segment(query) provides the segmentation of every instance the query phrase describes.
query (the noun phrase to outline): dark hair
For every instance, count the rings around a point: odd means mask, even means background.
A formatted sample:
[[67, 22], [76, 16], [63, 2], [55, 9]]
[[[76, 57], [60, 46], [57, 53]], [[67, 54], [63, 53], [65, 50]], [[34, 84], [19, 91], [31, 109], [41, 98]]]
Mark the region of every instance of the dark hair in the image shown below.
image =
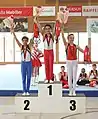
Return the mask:
[[25, 38], [28, 42], [29, 38], [26, 36], [23, 36], [22, 38], [22, 42]]
[[65, 66], [61, 66], [61, 68], [65, 68]]
[[69, 34], [67, 37], [68, 40], [70, 36], [73, 35], [74, 37], [74, 34]]
[[82, 68], [81, 71], [84, 70], [85, 72], [85, 68]]
[[96, 64], [92, 64], [92, 66], [96, 66]]
[[47, 26], [51, 28], [49, 29], [52, 29], [52, 26], [49, 24], [47, 24], [43, 27], [46, 28]]

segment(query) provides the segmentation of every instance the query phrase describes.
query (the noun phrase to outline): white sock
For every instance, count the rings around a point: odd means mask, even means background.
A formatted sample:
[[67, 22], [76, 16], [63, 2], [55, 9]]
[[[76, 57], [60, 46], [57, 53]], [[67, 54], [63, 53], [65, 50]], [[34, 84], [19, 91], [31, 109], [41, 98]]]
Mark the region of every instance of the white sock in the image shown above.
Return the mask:
[[31, 85], [35, 85], [35, 77], [32, 77], [32, 81]]
[[38, 82], [39, 74], [38, 76], [37, 74], [35, 81], [37, 84]]

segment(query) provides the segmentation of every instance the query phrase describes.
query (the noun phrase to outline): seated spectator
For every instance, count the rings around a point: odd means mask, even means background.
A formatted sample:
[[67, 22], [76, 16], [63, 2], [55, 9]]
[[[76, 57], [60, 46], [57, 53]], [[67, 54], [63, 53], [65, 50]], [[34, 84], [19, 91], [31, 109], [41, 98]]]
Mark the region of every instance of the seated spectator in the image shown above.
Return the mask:
[[96, 68], [97, 68], [96, 64], [93, 64], [92, 66], [92, 70], [90, 71], [89, 76], [90, 81], [93, 79], [97, 79], [98, 77], [98, 72]]
[[85, 68], [83, 68], [82, 67], [81, 72], [78, 79], [77, 84], [80, 85], [85, 85], [90, 83], [90, 81], [88, 79], [87, 73], [85, 72]]
[[89, 76], [90, 86], [92, 87], [96, 86], [97, 82], [98, 84], [97, 78], [98, 80], [98, 76], [97, 65], [95, 64], [92, 65], [92, 70], [90, 71]]
[[59, 74], [59, 79], [62, 83], [62, 87], [65, 88], [69, 88], [68, 83], [68, 82], [67, 78], [68, 80], [67, 76], [67, 72], [65, 72], [65, 67], [63, 66], [61, 66], [61, 72]]

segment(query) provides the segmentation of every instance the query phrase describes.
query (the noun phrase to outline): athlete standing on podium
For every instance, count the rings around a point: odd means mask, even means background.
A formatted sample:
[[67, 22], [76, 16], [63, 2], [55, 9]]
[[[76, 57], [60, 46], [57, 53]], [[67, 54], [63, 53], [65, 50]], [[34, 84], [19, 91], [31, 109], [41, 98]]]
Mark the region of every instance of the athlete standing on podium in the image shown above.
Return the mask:
[[62, 28], [62, 36], [63, 42], [65, 46], [67, 61], [66, 60], [67, 68], [68, 78], [69, 92], [69, 96], [76, 96], [76, 91], [75, 93], [76, 85], [77, 71], [78, 66], [77, 55], [77, 50], [78, 50], [83, 53], [84, 53], [83, 49], [82, 49], [77, 45], [74, 44], [74, 34], [69, 34], [67, 38], [68, 39], [68, 43], [66, 40], [64, 36], [64, 32]]
[[[11, 33], [12, 33], [17, 43], [21, 50], [21, 72], [22, 78], [23, 90], [23, 94], [21, 95], [30, 95], [29, 92], [31, 79], [32, 71], [31, 54], [30, 44], [28, 44], [28, 39], [29, 41], [28, 37], [24, 36], [23, 38], [22, 36], [22, 41], [23, 45], [20, 43], [15, 34], [14, 30], [14, 26], [12, 25], [11, 29]], [[27, 77], [27, 82], [26, 79], [26, 75]]]
[[53, 38], [54, 34], [55, 33], [50, 32], [52, 31], [52, 29], [51, 25], [47, 24], [45, 25], [43, 29], [41, 27], [38, 20], [38, 16], [35, 16], [34, 20], [35, 22], [35, 24], [36, 22], [39, 27], [40, 31], [43, 36], [44, 50], [44, 56], [45, 70], [46, 78], [45, 83], [53, 83], [52, 78], [53, 80], [53, 70], [54, 56], [53, 46], [54, 40], [54, 36]]

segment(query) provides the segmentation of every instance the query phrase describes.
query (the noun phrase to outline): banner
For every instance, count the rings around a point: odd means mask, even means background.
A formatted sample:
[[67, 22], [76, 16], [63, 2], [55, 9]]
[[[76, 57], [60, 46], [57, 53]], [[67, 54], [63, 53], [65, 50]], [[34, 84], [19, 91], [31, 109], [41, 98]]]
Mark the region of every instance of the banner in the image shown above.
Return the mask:
[[[55, 16], [55, 6], [41, 6], [42, 8], [42, 12], [41, 10], [40, 16]], [[34, 6], [33, 9], [33, 14], [35, 17], [35, 10], [37, 6]]]
[[[27, 18], [15, 18], [14, 21], [14, 26], [15, 32], [28, 32], [28, 22]], [[5, 25], [3, 21], [5, 19], [0, 19], [0, 32], [10, 32], [10, 29], [6, 26]]]
[[94, 33], [98, 33], [98, 18], [88, 18], [87, 21], [87, 27], [88, 37], [91, 38], [91, 33], [93, 32]]
[[98, 16], [98, 6], [82, 6], [82, 16]]
[[32, 14], [32, 7], [13, 7], [9, 8], [0, 8], [0, 17], [8, 17], [12, 15], [15, 17], [19, 17], [23, 16], [27, 17], [25, 16], [32, 16], [33, 12]]
[[65, 10], [66, 10], [66, 7], [69, 11], [69, 16], [81, 16], [82, 12], [82, 6], [59, 6], [59, 11], [61, 7], [62, 8]]

